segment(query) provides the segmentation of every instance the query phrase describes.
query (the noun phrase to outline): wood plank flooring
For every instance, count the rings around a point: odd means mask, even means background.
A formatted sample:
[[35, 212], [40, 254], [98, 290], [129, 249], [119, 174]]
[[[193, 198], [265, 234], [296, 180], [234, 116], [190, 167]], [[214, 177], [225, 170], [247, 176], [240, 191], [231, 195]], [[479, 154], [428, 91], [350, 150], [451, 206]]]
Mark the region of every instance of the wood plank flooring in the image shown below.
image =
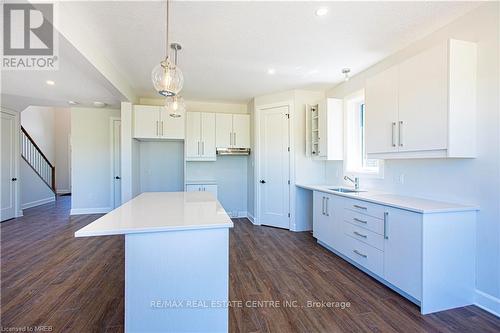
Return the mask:
[[[500, 332], [500, 319], [474, 306], [448, 311], [422, 317], [417, 307], [317, 244], [309, 233], [295, 233], [273, 228], [254, 226], [245, 219], [234, 219], [235, 226], [230, 235], [230, 300], [242, 302], [242, 308], [235, 302], [230, 309], [230, 332], [470, 332]], [[24, 217], [0, 224], [1, 242], [1, 262], [0, 331], [13, 327], [47, 325], [52, 327], [52, 332], [123, 332], [124, 308], [124, 242], [122, 236], [98, 237], [76, 239], [72, 236], [76, 230], [96, 219], [100, 215], [69, 216], [70, 197], [58, 197], [57, 202], [26, 210]], [[349, 302], [351, 307], [308, 307], [307, 301]], [[277, 303], [257, 304], [253, 301], [280, 301], [279, 308]], [[284, 301], [289, 301], [289, 306], [284, 306]]]

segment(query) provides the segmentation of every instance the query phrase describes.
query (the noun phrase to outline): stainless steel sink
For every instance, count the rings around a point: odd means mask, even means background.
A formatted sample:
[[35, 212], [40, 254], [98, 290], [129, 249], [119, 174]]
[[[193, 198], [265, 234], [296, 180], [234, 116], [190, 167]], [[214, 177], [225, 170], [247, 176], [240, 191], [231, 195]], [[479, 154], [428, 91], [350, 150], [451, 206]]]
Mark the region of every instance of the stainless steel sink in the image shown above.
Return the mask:
[[342, 188], [338, 187], [340, 188], [331, 188], [328, 190], [336, 191], [334, 192], [347, 193], [353, 193], [364, 192], [366, 191], [353, 189], [347, 188]]

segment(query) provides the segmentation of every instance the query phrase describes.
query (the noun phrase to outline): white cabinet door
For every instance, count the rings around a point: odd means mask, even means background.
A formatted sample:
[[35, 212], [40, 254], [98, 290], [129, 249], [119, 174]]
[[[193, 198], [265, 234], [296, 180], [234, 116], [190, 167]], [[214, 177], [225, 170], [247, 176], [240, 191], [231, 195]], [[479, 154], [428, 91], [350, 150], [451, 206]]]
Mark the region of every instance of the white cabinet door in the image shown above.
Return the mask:
[[[448, 85], [447, 46], [445, 42], [440, 45], [425, 51], [401, 63], [399, 67], [399, 122], [400, 130], [399, 145], [399, 151], [416, 151], [446, 149], [448, 134], [448, 109], [447, 105], [448, 91]], [[367, 145], [369, 141], [367, 137]]]
[[217, 185], [213, 184], [206, 184], [208, 185], [203, 185], [203, 191], [210, 192], [217, 198], [217, 196], [218, 190]]
[[386, 213], [388, 213], [385, 224], [384, 263], [384, 278], [389, 282], [400, 289], [419, 300], [421, 299], [422, 253], [422, 215], [404, 210], [388, 208]]
[[250, 148], [250, 115], [244, 114], [233, 114], [233, 138], [232, 143], [233, 147], [240, 148]]
[[201, 114], [198, 112], [187, 112], [186, 119], [186, 138], [185, 142], [186, 148], [186, 159], [195, 158], [199, 158], [201, 151], [200, 147], [201, 145]]
[[202, 185], [200, 184], [188, 184], [190, 185], [186, 185], [186, 191], [189, 192], [195, 192], [202, 191]]
[[322, 192], [314, 191], [313, 196], [313, 236], [318, 240], [327, 243], [329, 238], [329, 229], [328, 224], [330, 219], [329, 216], [329, 209], [331, 206], [332, 202], [329, 203], [329, 195]]
[[232, 146], [233, 140], [233, 114], [221, 114], [217, 113], [216, 116], [216, 148], [228, 148]]
[[217, 198], [217, 185], [215, 184], [188, 184], [190, 185], [186, 185], [186, 191], [189, 192], [195, 192], [200, 191], [200, 192], [204, 191], [213, 193], [216, 198]]
[[181, 112], [181, 117], [171, 117], [164, 107], [160, 107], [160, 133], [162, 138], [167, 139], [177, 140], [181, 140], [185, 138], [185, 118], [186, 120], [185, 112]]
[[160, 134], [160, 121], [159, 106], [152, 106], [134, 105], [134, 138], [138, 138], [149, 139], [158, 138]]
[[216, 160], [216, 134], [215, 132], [216, 128], [216, 124], [215, 113], [201, 113], [201, 155], [204, 160]]
[[399, 116], [398, 113], [398, 66], [394, 66], [366, 80], [365, 91], [365, 102], [366, 126], [365, 130], [366, 140], [366, 150], [368, 154], [375, 153], [385, 153], [398, 151], [397, 132]]

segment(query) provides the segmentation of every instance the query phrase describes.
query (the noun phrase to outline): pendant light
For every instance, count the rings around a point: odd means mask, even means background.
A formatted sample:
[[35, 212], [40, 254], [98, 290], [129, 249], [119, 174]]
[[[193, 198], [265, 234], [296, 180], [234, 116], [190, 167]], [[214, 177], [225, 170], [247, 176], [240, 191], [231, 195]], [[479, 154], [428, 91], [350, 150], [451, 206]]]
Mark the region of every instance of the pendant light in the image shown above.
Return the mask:
[[184, 80], [182, 72], [176, 64], [171, 62], [169, 56], [169, 50], [170, 46], [169, 41], [169, 27], [170, 23], [169, 16], [169, 8], [170, 2], [167, 0], [166, 5], [166, 52], [165, 59], [160, 62], [152, 71], [152, 79], [154, 87], [158, 93], [166, 97], [175, 95], [180, 92], [183, 86]]
[[[172, 117], [176, 118], [180, 117], [185, 110], [185, 104], [184, 100], [180, 94], [178, 94], [171, 96], [167, 96], [165, 100], [165, 107], [168, 114]], [[174, 51], [174, 66], [177, 67], [177, 52], [182, 49], [181, 45], [177, 43], [172, 43], [171, 47]]]

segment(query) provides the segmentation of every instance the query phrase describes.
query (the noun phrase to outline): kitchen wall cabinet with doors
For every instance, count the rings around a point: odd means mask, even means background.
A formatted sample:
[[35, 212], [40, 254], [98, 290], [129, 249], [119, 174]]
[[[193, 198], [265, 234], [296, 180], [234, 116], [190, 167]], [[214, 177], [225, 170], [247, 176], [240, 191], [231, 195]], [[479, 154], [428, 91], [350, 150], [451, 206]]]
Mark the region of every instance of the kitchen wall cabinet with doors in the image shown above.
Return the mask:
[[408, 59], [368, 79], [365, 88], [366, 122], [366, 147], [368, 158], [381, 158], [385, 159], [400, 158], [474, 158], [476, 153], [476, 55], [476, 45], [470, 42], [455, 40], [447, 40]]
[[186, 191], [189, 192], [212, 192], [217, 199], [217, 194], [218, 188], [216, 183], [210, 182], [209, 183], [203, 182], [197, 183], [193, 182], [189, 182], [191, 183], [186, 184]]
[[216, 113], [216, 148], [250, 148], [250, 115], [246, 114], [230, 114]]
[[216, 133], [216, 122], [215, 113], [195, 112], [187, 112], [186, 121], [186, 161], [216, 161], [216, 149], [215, 145]]
[[134, 105], [133, 109], [134, 124], [133, 137], [140, 140], [183, 140], [185, 137], [185, 113], [181, 114], [181, 117], [174, 118], [167, 113], [164, 107], [158, 106]]
[[334, 98], [327, 98], [314, 105], [306, 105], [306, 145], [307, 149], [306, 154], [314, 159], [321, 160], [343, 160], [343, 100]]
[[475, 226], [476, 212], [472, 210], [418, 212], [388, 206], [319, 191], [313, 191], [313, 235], [319, 243], [335, 252], [351, 263], [401, 294], [421, 307], [421, 312], [425, 314], [472, 304], [474, 300], [475, 280]]

